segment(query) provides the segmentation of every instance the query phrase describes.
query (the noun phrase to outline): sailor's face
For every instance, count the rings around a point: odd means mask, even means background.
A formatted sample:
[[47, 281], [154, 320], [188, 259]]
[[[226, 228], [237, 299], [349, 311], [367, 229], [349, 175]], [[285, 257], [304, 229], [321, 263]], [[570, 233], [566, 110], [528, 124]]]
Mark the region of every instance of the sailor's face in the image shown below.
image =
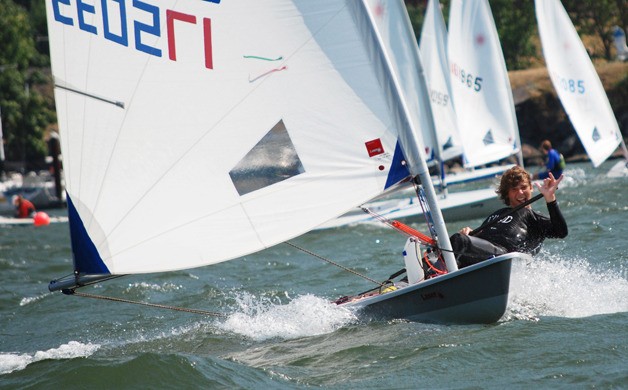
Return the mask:
[[530, 185], [526, 182], [522, 181], [508, 191], [508, 196], [511, 207], [515, 207], [525, 202], [531, 198], [532, 189]]

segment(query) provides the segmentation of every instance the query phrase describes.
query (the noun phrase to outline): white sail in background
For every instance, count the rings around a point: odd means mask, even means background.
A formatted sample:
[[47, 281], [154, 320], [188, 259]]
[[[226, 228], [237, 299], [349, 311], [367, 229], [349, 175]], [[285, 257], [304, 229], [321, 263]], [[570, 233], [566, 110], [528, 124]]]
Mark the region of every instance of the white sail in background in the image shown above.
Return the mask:
[[429, 0], [421, 32], [419, 45], [422, 61], [429, 90], [432, 111], [437, 137], [437, 154], [441, 160], [448, 160], [459, 156], [463, 153], [462, 142], [459, 134], [453, 102], [451, 98], [451, 86], [449, 74], [449, 64], [447, 56], [447, 30], [438, 0]]
[[143, 273], [190, 268], [231, 259], [269, 247], [306, 232], [383, 192], [386, 187], [409, 175], [395, 152], [400, 124], [407, 126], [410, 120], [389, 104], [393, 82], [383, 68], [381, 50], [362, 2], [253, 0], [224, 2], [157, 0], [142, 2], [94, 2], [83, 11], [63, 2], [46, 2], [52, 62], [76, 270], [87, 273]]
[[535, 5], [539, 31], [545, 60], [550, 77], [563, 106], [593, 165], [597, 167], [611, 155], [622, 141], [621, 133], [608, 99], [601, 82], [578, 34], [562, 4], [557, 0], [536, 0]]
[[464, 147], [466, 160], [465, 165], [469, 167], [477, 166], [497, 161], [520, 151], [519, 135], [512, 93], [502, 51], [491, 11], [487, 0], [476, 0], [472, 1], [452, 0], [450, 7], [448, 46], [448, 52], [453, 99], [458, 120], [458, 126]]

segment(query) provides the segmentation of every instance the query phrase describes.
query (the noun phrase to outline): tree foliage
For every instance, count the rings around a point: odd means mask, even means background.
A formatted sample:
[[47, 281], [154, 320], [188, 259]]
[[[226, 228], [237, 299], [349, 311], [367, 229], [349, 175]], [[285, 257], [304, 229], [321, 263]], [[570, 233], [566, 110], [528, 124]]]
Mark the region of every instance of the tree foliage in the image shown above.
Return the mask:
[[[538, 40], [538, 32], [533, 0], [489, 0], [508, 70], [526, 69], [539, 54], [534, 42]], [[612, 30], [613, 26], [618, 25], [624, 28], [628, 27], [628, 2], [624, 0], [561, 0], [580, 34], [594, 36], [602, 42], [604, 50], [603, 57], [611, 61], [613, 57], [613, 47]], [[406, 5], [416, 36], [420, 37], [424, 14], [427, 6], [427, 1], [406, 0]], [[449, 15], [450, 0], [440, 1], [446, 23]]]
[[0, 0], [0, 65], [0, 105], [6, 160], [23, 162], [27, 169], [43, 161], [47, 151], [44, 135], [46, 127], [55, 121], [53, 102], [39, 92], [39, 87], [49, 81], [39, 69], [49, 63], [47, 51], [43, 53], [36, 51], [35, 36], [31, 23], [32, 18], [26, 9], [12, 0]]

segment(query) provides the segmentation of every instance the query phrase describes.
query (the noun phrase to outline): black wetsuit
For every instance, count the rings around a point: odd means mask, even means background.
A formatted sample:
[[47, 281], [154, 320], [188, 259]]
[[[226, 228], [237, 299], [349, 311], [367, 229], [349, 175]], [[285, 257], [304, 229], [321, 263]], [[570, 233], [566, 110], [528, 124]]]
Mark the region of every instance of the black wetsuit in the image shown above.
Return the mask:
[[[567, 224], [560, 210], [556, 201], [547, 204], [550, 218], [528, 208], [523, 208], [503, 218], [495, 224], [482, 230], [476, 236], [470, 236], [457, 233], [451, 236], [451, 242], [460, 268], [482, 261], [491, 257], [515, 251], [532, 254], [537, 254], [545, 238], [563, 238], [567, 236], [568, 232]], [[482, 227], [512, 209], [507, 207], [494, 212], [483, 222]]]

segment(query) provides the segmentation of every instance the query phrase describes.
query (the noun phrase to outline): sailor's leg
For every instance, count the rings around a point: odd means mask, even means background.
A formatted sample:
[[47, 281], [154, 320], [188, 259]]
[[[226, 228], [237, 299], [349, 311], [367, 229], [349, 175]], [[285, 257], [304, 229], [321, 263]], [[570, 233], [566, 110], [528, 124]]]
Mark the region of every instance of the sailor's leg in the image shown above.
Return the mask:
[[479, 238], [458, 233], [454, 233], [450, 238], [453, 250], [455, 254], [459, 268], [463, 268], [495, 256], [501, 255], [507, 253], [507, 251], [503, 247], [495, 245], [486, 240]]

